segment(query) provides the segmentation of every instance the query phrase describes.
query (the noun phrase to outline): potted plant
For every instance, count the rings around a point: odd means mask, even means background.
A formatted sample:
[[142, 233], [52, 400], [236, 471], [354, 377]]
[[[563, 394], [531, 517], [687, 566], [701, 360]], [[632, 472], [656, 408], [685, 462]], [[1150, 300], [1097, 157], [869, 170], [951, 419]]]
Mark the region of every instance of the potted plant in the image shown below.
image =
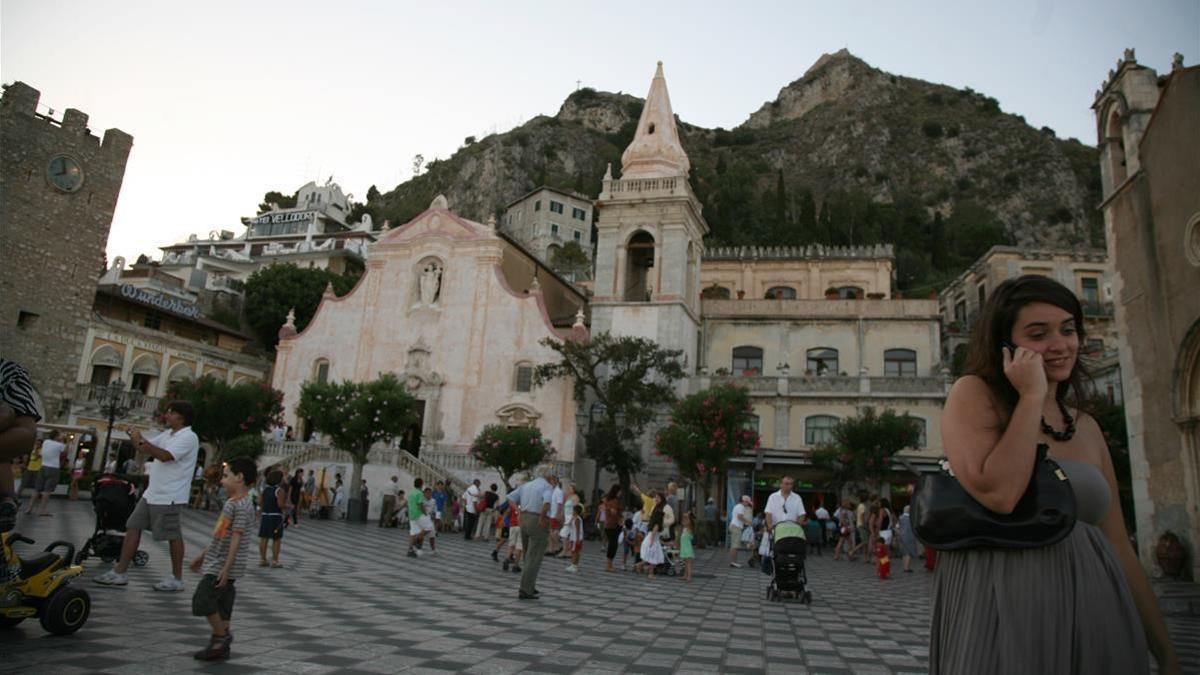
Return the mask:
[[740, 299], [744, 299], [745, 295], [745, 291], [743, 290], [738, 290], [737, 293], [737, 297], [740, 301]]
[[1169, 530], [1159, 536], [1155, 551], [1157, 561], [1165, 576], [1176, 578], [1180, 577], [1186, 561], [1187, 553], [1183, 543], [1176, 534]]
[[876, 300], [880, 300], [885, 298], [885, 294], [881, 292], [872, 292], [867, 294], [868, 299]]
[[834, 287], [830, 287], [825, 290], [824, 295], [827, 300], [835, 300], [840, 299], [840, 295], [838, 289]]

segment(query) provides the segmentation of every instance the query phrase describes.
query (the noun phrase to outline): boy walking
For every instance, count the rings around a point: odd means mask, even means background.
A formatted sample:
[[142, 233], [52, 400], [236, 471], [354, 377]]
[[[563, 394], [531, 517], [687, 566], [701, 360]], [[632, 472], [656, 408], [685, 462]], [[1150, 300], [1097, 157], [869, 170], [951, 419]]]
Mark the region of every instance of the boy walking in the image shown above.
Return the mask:
[[229, 657], [232, 638], [230, 623], [235, 597], [235, 580], [245, 574], [245, 560], [250, 554], [251, 545], [248, 533], [254, 522], [255, 510], [247, 488], [257, 480], [257, 469], [253, 460], [243, 457], [232, 460], [224, 469], [222, 484], [228, 496], [214, 528], [212, 541], [191, 564], [192, 572], [202, 572], [204, 576], [197, 585], [192, 600], [193, 615], [207, 617], [212, 632], [208, 646], [193, 655], [200, 660], [221, 660]]

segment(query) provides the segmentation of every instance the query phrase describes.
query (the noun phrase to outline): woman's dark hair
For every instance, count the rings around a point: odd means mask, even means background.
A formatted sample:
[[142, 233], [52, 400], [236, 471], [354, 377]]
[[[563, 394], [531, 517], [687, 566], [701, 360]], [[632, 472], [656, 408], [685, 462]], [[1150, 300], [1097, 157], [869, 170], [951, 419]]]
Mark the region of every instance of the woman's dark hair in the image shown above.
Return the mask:
[[649, 521], [649, 528], [652, 529], [657, 526], [661, 532], [664, 526], [664, 513], [666, 505], [665, 499], [657, 503], [651, 513]]
[[276, 469], [270, 469], [266, 476], [266, 484], [273, 486], [278, 485], [282, 480], [284, 474]]
[[[963, 368], [963, 375], [974, 375], [983, 379], [1008, 414], [1016, 407], [1019, 395], [1003, 371], [1003, 341], [1010, 341], [1019, 311], [1030, 303], [1043, 302], [1057, 307], [1073, 315], [1080, 348], [1085, 344], [1086, 336], [1082, 308], [1078, 299], [1068, 288], [1050, 278], [1039, 275], [1025, 275], [1002, 282], [992, 293], [972, 330], [967, 354]], [[1089, 376], [1076, 351], [1076, 363], [1069, 377], [1058, 384], [1055, 394], [1057, 400], [1066, 402], [1070, 395], [1070, 402], [1078, 408], [1084, 400], [1084, 382]]]
[[880, 500], [880, 505], [881, 509], [888, 510], [890, 511], [891, 506], [889, 500], [885, 498]]
[[619, 484], [614, 484], [605, 496], [605, 499], [616, 500], [620, 498], [621, 492], [621, 488]]

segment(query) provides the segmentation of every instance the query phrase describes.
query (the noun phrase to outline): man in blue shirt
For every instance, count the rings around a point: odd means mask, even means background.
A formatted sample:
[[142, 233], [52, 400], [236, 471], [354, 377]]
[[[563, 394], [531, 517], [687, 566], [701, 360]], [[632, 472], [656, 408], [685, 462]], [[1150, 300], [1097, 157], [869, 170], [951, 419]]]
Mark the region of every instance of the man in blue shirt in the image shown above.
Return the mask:
[[437, 526], [439, 530], [444, 531], [449, 529], [450, 519], [444, 516], [449, 495], [442, 480], [437, 482], [432, 492], [433, 498], [436, 502]]
[[520, 533], [526, 563], [523, 569], [518, 596], [520, 600], [537, 599], [539, 593], [536, 588], [537, 576], [548, 544], [549, 526], [549, 512], [553, 491], [558, 482], [557, 477], [548, 472], [544, 475], [523, 484], [508, 494], [507, 500], [520, 506]]

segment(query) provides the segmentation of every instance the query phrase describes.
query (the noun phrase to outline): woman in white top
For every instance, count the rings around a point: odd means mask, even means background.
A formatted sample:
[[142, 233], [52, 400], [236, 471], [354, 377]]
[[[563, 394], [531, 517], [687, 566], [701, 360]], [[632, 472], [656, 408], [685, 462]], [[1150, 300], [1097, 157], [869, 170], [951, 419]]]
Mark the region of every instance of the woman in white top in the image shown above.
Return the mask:
[[[567, 484], [563, 486], [564, 496], [564, 500], [562, 514], [562, 527], [558, 533], [560, 538], [565, 541], [568, 537], [571, 522], [574, 515], [574, 507], [581, 503], [573, 485]], [[571, 551], [568, 546], [563, 545], [559, 552], [555, 557], [562, 558], [571, 558]]]

